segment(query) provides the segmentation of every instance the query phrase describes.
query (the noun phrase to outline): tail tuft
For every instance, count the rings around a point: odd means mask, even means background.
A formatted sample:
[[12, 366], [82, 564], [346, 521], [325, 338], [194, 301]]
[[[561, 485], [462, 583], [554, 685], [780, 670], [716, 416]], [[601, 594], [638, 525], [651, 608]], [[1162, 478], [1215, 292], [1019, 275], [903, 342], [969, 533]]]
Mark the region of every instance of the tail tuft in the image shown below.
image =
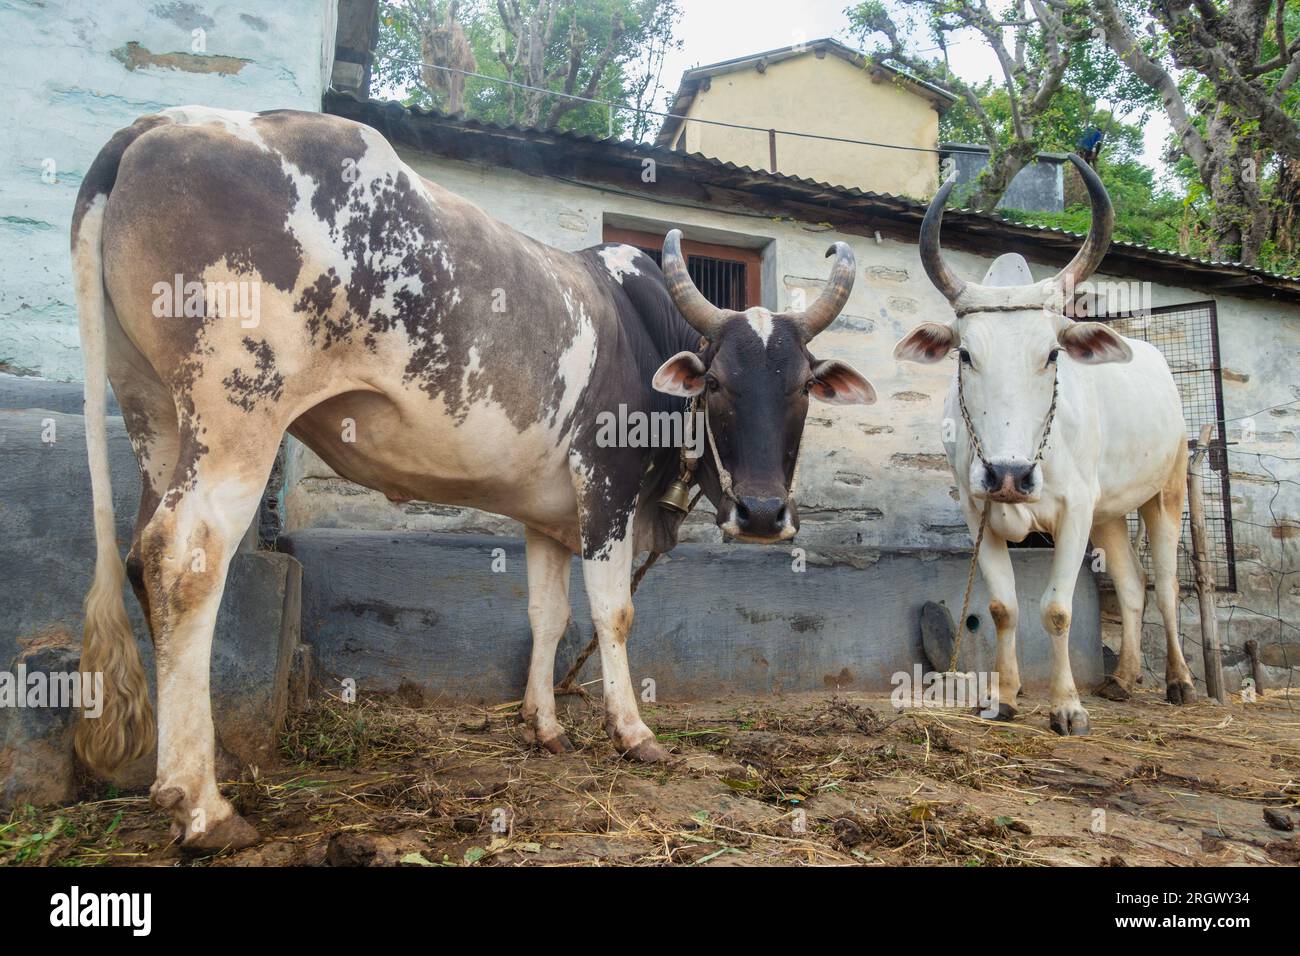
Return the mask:
[[102, 267], [102, 228], [107, 194], [88, 178], [83, 183], [72, 233], [72, 256], [85, 374], [84, 418], [91, 484], [96, 544], [96, 561], [93, 581], [86, 598], [81, 670], [99, 678], [101, 691], [94, 716], [84, 711], [74, 730], [74, 747], [79, 758], [95, 775], [106, 776], [130, 761], [145, 755], [154, 744], [155, 727], [145, 674], [123, 598], [125, 568], [117, 546], [106, 423], [107, 357], [106, 303]]
[[94, 717], [85, 715], [76, 723], [73, 746], [80, 761], [97, 776], [107, 777], [121, 767], [146, 755], [154, 745], [156, 729], [149, 698], [147, 680], [123, 599], [124, 568], [120, 560], [100, 563], [84, 603], [85, 616], [81, 669], [85, 673], [102, 676], [102, 707]]

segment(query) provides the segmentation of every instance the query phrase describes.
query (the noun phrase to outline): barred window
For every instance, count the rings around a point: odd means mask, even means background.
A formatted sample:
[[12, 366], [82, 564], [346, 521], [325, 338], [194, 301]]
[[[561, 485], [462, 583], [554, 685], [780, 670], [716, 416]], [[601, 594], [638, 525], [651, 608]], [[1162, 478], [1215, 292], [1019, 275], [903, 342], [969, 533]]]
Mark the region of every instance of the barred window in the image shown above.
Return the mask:
[[[709, 302], [720, 308], [741, 311], [761, 304], [761, 255], [754, 250], [686, 240], [682, 241], [682, 250], [687, 259], [688, 271], [696, 286]], [[639, 248], [662, 267], [662, 235], [608, 226], [604, 227], [604, 241], [624, 243]]]

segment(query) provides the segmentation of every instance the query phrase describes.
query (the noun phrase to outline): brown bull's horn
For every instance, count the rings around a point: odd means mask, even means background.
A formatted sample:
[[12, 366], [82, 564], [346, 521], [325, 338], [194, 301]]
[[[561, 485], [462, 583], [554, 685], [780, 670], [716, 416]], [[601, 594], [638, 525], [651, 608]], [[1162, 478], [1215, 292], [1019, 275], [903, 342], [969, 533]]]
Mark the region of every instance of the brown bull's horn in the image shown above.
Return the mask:
[[923, 266], [931, 282], [950, 302], [954, 302], [966, 287], [967, 283], [956, 275], [943, 260], [939, 239], [945, 203], [956, 182], [957, 175], [955, 171], [945, 181], [929, 205], [921, 227], [920, 236], [920, 255]]
[[664, 241], [662, 255], [662, 270], [668, 283], [668, 290], [675, 305], [685, 320], [704, 337], [713, 340], [723, 324], [736, 313], [730, 310], [722, 310], [710, 303], [697, 288], [690, 277], [680, 246], [682, 232], [678, 229], [672, 229], [667, 234]]
[[815, 301], [805, 311], [787, 314], [803, 331], [804, 342], [809, 341], [833, 322], [845, 305], [853, 287], [855, 276], [855, 258], [851, 248], [845, 242], [834, 242], [826, 252], [826, 258], [835, 255], [836, 259], [826, 286]]
[[1057, 275], [1056, 280], [1068, 292], [1087, 280], [1099, 267], [1109, 246], [1114, 225], [1114, 210], [1104, 185], [1095, 171], [1077, 154], [1071, 153], [1068, 158], [1076, 167], [1086, 186], [1090, 200], [1092, 212], [1091, 226], [1086, 240], [1072, 261]]

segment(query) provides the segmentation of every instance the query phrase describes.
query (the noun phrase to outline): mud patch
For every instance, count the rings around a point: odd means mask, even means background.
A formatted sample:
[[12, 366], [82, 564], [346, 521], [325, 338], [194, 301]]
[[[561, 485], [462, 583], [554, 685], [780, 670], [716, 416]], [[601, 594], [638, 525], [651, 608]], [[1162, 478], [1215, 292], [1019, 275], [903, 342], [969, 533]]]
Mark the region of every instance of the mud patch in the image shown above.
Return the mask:
[[1272, 828], [1268, 817], [1299, 818], [1300, 722], [1292, 701], [1272, 690], [1256, 705], [1171, 707], [1153, 687], [1120, 704], [1088, 698], [1092, 736], [1060, 739], [1047, 729], [1047, 701], [1022, 697], [1020, 719], [992, 724], [954, 711], [893, 711], [886, 696], [833, 693], [645, 707], [644, 718], [677, 759], [669, 765], [643, 766], [621, 760], [602, 732], [600, 706], [570, 697], [562, 717], [576, 750], [556, 757], [528, 750], [517, 733], [517, 701], [492, 707], [430, 706], [409, 691], [350, 703], [326, 699], [293, 720], [283, 737], [280, 766], [222, 788], [265, 838], [260, 846], [224, 856], [182, 857], [144, 793], [114, 794], [85, 790], [82, 803], [39, 810], [23, 807], [0, 821], [0, 862], [7, 864], [446, 866], [625, 865], [721, 866], [774, 864], [1030, 866], [1053, 865], [1293, 865], [1300, 860], [1300, 839]]

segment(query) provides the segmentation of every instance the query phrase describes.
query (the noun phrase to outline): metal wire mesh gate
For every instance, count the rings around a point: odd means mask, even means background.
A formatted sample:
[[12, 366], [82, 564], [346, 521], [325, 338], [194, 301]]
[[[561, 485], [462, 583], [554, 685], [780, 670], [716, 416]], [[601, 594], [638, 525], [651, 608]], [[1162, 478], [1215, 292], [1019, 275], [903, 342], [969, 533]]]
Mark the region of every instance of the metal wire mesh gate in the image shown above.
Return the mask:
[[[1194, 444], [1202, 424], [1215, 423], [1214, 437], [1202, 467], [1209, 554], [1218, 591], [1235, 591], [1237, 587], [1229, 472], [1227, 459], [1216, 303], [1207, 301], [1155, 308], [1141, 312], [1097, 317], [1125, 336], [1153, 343], [1165, 356], [1180, 394], [1190, 445]], [[1194, 589], [1189, 518], [1185, 505], [1178, 560], [1179, 584], [1185, 591]], [[1150, 550], [1139, 546], [1139, 554], [1151, 584]], [[1131, 537], [1137, 538], [1139, 516], [1129, 515]]]

